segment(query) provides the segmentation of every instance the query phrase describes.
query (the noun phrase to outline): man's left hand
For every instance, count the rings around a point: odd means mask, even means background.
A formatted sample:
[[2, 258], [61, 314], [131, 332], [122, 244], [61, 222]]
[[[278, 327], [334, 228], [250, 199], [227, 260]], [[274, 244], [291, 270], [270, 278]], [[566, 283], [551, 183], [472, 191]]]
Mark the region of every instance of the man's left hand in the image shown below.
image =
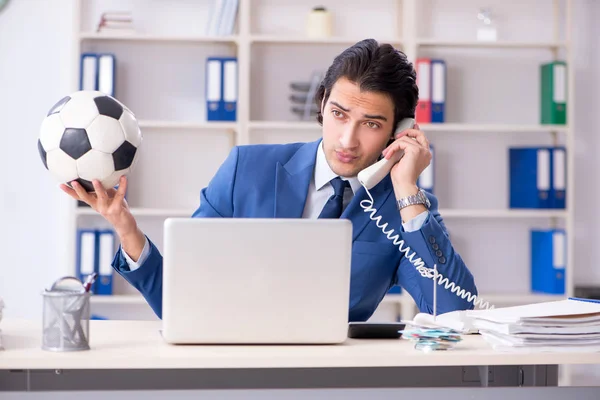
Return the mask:
[[430, 163], [432, 156], [429, 146], [429, 142], [424, 133], [419, 130], [418, 123], [411, 129], [407, 129], [397, 134], [394, 142], [387, 147], [383, 152], [384, 157], [388, 159], [395, 153], [399, 151], [404, 151], [404, 155], [400, 161], [392, 168], [390, 173], [396, 194], [402, 197], [415, 194], [417, 189], [417, 181], [422, 172]]

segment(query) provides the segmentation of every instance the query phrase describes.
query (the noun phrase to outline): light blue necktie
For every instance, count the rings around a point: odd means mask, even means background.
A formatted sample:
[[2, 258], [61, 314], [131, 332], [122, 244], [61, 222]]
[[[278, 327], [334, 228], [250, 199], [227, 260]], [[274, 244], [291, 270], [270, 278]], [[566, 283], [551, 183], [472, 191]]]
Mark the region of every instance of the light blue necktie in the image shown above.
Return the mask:
[[326, 203], [318, 218], [338, 218], [341, 216], [343, 209], [343, 197], [345, 188], [350, 186], [349, 182], [340, 178], [341, 177], [336, 177], [330, 181], [334, 189], [334, 195], [331, 196]]

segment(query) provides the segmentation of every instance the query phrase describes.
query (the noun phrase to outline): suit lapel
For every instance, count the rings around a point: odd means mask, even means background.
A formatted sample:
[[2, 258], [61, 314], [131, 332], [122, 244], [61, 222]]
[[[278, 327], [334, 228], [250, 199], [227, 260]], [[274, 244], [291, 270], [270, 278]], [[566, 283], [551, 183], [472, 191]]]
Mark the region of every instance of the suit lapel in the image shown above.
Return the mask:
[[[342, 214], [340, 218], [345, 218], [351, 220], [353, 227], [353, 240], [355, 240], [364, 229], [370, 221], [371, 212], [366, 213], [360, 204], [362, 200], [370, 201], [368, 196], [364, 187], [360, 187], [362, 188], [356, 193], [351, 201]], [[373, 208], [377, 210], [376, 216], [381, 215], [380, 212], [388, 199], [393, 192], [393, 188], [389, 174], [382, 180], [382, 181], [370, 190], [370, 192], [374, 200]], [[388, 221], [383, 221], [384, 223]]]
[[306, 143], [295, 153], [285, 165], [278, 163], [276, 169], [275, 192], [274, 218], [301, 218], [307, 197], [309, 185], [314, 173], [315, 162], [318, 145], [320, 145], [321, 139], [314, 142]]

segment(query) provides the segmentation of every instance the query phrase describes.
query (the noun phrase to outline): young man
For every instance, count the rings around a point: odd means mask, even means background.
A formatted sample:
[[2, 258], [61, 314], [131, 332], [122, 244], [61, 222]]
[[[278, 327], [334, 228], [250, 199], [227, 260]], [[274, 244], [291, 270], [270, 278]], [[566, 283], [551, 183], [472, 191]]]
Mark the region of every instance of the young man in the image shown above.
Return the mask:
[[[415, 182], [431, 160], [428, 140], [418, 126], [393, 135], [402, 118], [413, 117], [418, 97], [415, 71], [405, 55], [387, 44], [379, 45], [375, 40], [364, 40], [349, 48], [336, 57], [322, 82], [315, 99], [320, 108], [318, 122], [322, 125], [323, 139], [310, 143], [240, 146], [233, 149], [207, 187], [200, 191], [201, 202], [193, 217], [278, 218], [348, 218], [353, 223], [353, 240], [349, 321], [363, 321], [369, 318], [392, 285], [399, 284], [410, 293], [422, 312], [433, 312], [433, 285], [430, 279], [422, 277], [410, 260], [385, 236], [359, 204], [368, 196], [356, 177], [360, 171], [376, 162], [382, 154], [388, 158], [400, 150], [406, 153], [382, 181], [370, 190], [376, 208], [389, 229], [394, 229], [416, 255], [412, 258], [416, 263], [420, 257], [429, 269], [436, 264], [439, 273], [472, 294], [477, 294], [473, 278], [460, 256], [453, 248], [438, 210], [436, 197], [420, 190]], [[118, 191], [105, 191], [98, 182], [94, 182], [95, 194], [87, 193], [77, 182], [72, 183], [74, 190], [63, 184], [62, 189], [74, 198], [86, 202], [112, 224], [120, 239], [121, 246], [113, 262], [114, 269], [140, 291], [158, 316], [162, 314], [162, 256], [152, 242], [141, 232], [124, 199], [127, 185], [126, 179], [122, 176]], [[441, 285], [437, 293], [437, 313], [442, 313], [474, 306]]]

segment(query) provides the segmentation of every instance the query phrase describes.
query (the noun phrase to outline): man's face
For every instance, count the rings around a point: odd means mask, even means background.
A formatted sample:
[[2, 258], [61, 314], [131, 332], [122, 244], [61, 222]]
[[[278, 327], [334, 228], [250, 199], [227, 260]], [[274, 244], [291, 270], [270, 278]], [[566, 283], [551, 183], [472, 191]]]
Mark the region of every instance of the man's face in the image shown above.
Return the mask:
[[333, 86], [326, 104], [322, 104], [323, 124], [323, 149], [330, 168], [337, 174], [344, 177], [354, 177], [363, 169], [373, 164], [386, 146], [390, 138], [393, 127], [394, 106], [391, 99], [385, 94], [374, 92], [361, 92], [359, 86], [345, 78], [340, 78]]

